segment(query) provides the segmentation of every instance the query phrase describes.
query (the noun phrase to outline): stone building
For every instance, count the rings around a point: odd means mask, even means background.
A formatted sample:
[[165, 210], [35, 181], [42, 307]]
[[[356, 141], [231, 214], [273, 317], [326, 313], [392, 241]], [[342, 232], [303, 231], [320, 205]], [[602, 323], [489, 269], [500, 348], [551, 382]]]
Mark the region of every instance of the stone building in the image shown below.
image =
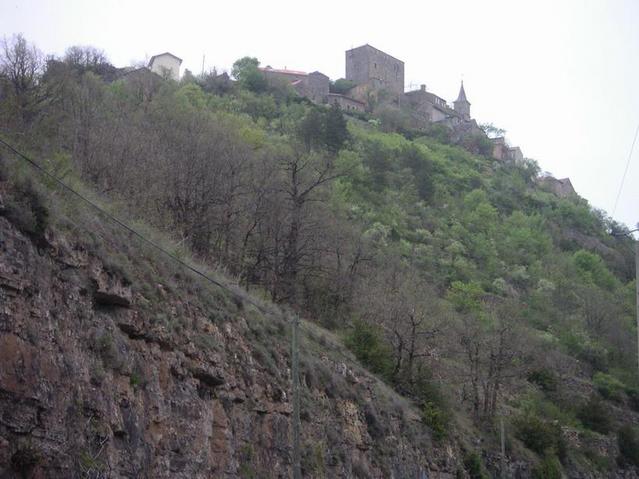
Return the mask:
[[404, 94], [404, 105], [409, 107], [415, 120], [423, 126], [426, 124], [439, 122], [451, 117], [458, 118], [458, 116], [454, 110], [450, 108], [444, 99], [426, 90], [426, 85], [421, 85], [419, 90], [410, 91]]
[[409, 91], [403, 95], [404, 100], [403, 105], [407, 106], [412, 116], [415, 128], [423, 128], [432, 123], [440, 124], [450, 128], [453, 132], [452, 139], [456, 141], [467, 135], [483, 135], [485, 134], [470, 115], [470, 103], [467, 99], [462, 82], [458, 98], [453, 103], [455, 108], [451, 108], [447, 102], [442, 98], [435, 94], [426, 90], [426, 85], [421, 85], [419, 90]]
[[341, 94], [333, 93], [328, 93], [328, 103], [332, 105], [337, 104], [342, 110], [349, 111], [366, 112], [366, 105], [365, 103], [350, 97]]
[[463, 81], [462, 81], [458, 97], [454, 102], [454, 110], [461, 116], [463, 120], [467, 121], [471, 119], [470, 112], [470, 102], [467, 100], [463, 84]]
[[506, 142], [504, 136], [490, 139], [493, 145], [492, 156], [495, 160], [504, 161], [508, 160], [512, 161], [523, 161], [523, 153], [519, 147], [510, 147]]
[[329, 94], [330, 78], [317, 70], [308, 74], [307, 80], [304, 84], [303, 95], [316, 103], [322, 103], [326, 101]]
[[168, 52], [152, 56], [149, 62], [149, 69], [153, 72], [164, 78], [178, 81], [180, 77], [180, 66], [182, 62], [182, 59]]
[[264, 75], [269, 85], [272, 86], [283, 83], [291, 85], [299, 95], [307, 98], [316, 103], [326, 103], [329, 92], [330, 81], [329, 77], [318, 71], [307, 73], [302, 71], [283, 69], [276, 69], [269, 66], [260, 69]]
[[557, 196], [563, 198], [570, 197], [576, 195], [576, 192], [569, 178], [557, 179], [552, 176], [548, 175], [547, 176], [543, 176], [538, 179], [538, 184], [543, 188], [551, 192]]
[[404, 62], [393, 57], [367, 44], [362, 46], [346, 51], [345, 73], [346, 79], [352, 81], [358, 85], [367, 85], [375, 90], [385, 90], [393, 100], [398, 101], [404, 93]]

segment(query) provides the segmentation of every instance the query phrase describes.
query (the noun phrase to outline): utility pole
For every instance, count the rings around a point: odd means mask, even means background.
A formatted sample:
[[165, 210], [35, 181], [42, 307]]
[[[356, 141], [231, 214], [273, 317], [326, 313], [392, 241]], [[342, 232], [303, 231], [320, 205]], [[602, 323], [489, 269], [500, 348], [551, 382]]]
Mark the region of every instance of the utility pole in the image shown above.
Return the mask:
[[505, 453], [505, 439], [504, 426], [503, 415], [500, 415], [500, 441], [501, 445], [500, 464], [500, 469], [501, 479], [506, 479]]
[[638, 372], [639, 370], [639, 240], [635, 240], [635, 272], [636, 294], [636, 314], [637, 336], [637, 348]]
[[292, 392], [293, 410], [292, 427], [293, 471], [293, 479], [301, 479], [301, 462], [300, 439], [300, 394], [299, 371], [299, 318], [297, 315], [293, 318], [292, 325], [291, 356], [292, 361]]
[[[637, 360], [638, 374], [639, 372], [639, 239], [634, 240], [635, 252], [635, 266], [636, 300], [635, 308], [636, 312], [637, 343]], [[613, 236], [628, 236], [634, 239], [632, 233], [639, 231], [639, 222], [637, 228], [626, 233], [616, 234], [612, 233]], [[639, 126], [637, 130], [639, 133]]]

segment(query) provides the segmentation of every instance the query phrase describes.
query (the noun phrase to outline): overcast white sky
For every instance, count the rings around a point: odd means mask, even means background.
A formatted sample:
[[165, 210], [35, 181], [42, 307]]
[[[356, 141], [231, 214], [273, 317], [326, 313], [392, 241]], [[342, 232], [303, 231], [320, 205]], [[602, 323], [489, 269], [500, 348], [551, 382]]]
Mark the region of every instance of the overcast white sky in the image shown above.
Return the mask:
[[[570, 177], [577, 191], [596, 207], [612, 212], [639, 116], [639, 0], [532, 0], [527, 2], [508, 0], [468, 0], [384, 2], [351, 0], [311, 2], [289, 1], [176, 1], [0, 0], [0, 36], [21, 32], [46, 53], [62, 54], [69, 45], [93, 45], [104, 50], [114, 65], [121, 66], [167, 50], [184, 59], [183, 67], [200, 72], [204, 54], [206, 69], [228, 70], [235, 59], [247, 55], [258, 57], [264, 65], [311, 71], [320, 70], [334, 79], [344, 76], [344, 50], [367, 43], [405, 61], [407, 88], [425, 83], [428, 89], [450, 101], [456, 97], [462, 74], [473, 117], [506, 129], [510, 143], [521, 147], [525, 156], [536, 159], [542, 168], [559, 178]], [[614, 217], [632, 227], [639, 221], [639, 147], [637, 143]]]

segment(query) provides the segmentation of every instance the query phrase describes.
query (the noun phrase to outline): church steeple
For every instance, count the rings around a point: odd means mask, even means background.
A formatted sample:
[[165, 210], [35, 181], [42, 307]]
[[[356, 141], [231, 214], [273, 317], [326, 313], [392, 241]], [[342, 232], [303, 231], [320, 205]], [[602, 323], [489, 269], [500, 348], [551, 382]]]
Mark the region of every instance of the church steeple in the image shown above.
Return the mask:
[[470, 102], [467, 100], [465, 91], [464, 89], [463, 80], [462, 80], [460, 89], [457, 100], [454, 101], [454, 110], [460, 114], [465, 120], [470, 120]]

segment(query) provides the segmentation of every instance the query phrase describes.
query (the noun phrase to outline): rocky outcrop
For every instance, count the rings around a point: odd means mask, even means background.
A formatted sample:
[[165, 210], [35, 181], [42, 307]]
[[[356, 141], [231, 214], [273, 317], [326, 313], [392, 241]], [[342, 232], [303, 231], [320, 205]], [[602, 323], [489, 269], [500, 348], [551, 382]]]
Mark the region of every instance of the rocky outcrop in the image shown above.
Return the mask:
[[[267, 316], [210, 291], [207, 306], [186, 282], [169, 285], [161, 279], [144, 289], [117, 277], [101, 259], [80, 245], [47, 231], [47, 248], [37, 247], [5, 218], [0, 217], [0, 477], [62, 478], [79, 477], [192, 478], [289, 477], [291, 473], [288, 326], [278, 314]], [[323, 348], [306, 347], [302, 356], [303, 388], [302, 421], [305, 477], [422, 477], [451, 477], [458, 465], [454, 453], [434, 449], [412, 406], [336, 353], [335, 346], [325, 342]], [[144, 295], [158, 294], [153, 302]]]

